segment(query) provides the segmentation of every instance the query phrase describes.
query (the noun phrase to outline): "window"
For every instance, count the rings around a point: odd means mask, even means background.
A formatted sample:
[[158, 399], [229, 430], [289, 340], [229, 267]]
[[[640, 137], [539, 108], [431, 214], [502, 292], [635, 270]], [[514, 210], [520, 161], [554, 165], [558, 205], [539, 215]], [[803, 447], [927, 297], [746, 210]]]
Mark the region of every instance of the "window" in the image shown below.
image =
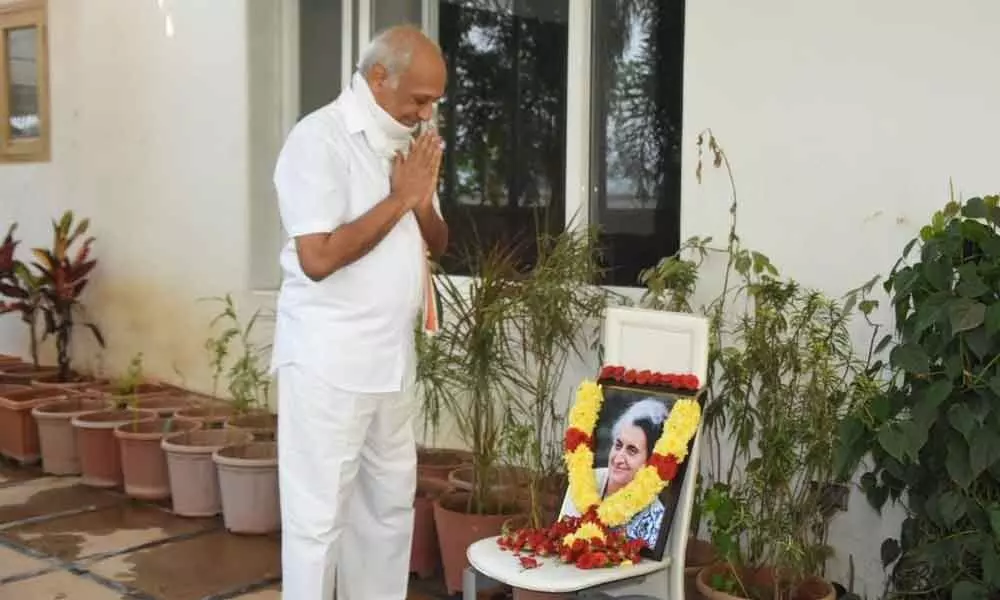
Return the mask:
[[595, 0], [593, 20], [592, 97], [592, 138], [590, 218], [600, 225], [608, 284], [636, 285], [639, 272], [678, 250], [680, 234], [680, 215], [684, 24], [684, 2], [676, 0]]
[[[373, 33], [395, 24], [418, 23], [441, 44], [449, 65], [448, 89], [438, 108], [439, 125], [447, 145], [439, 191], [453, 239], [445, 269], [451, 274], [468, 274], [461, 258], [469, 245], [531, 240], [536, 227], [553, 234], [572, 224], [589, 222], [600, 227], [608, 275], [603, 284], [635, 286], [638, 272], [677, 250], [679, 241], [684, 25], [684, 0], [289, 0], [299, 5], [297, 94], [302, 115], [334, 98], [354, 68], [359, 53]], [[533, 260], [531, 243], [524, 245], [524, 261]]]
[[569, 0], [514, 0], [510, 2], [475, 2], [448, 0], [439, 4], [438, 37], [449, 68], [447, 93], [439, 107], [439, 124], [447, 149], [443, 162], [440, 192], [442, 211], [450, 225], [452, 253], [441, 263], [448, 273], [469, 274], [463, 259], [471, 245], [513, 244], [524, 251], [520, 259], [531, 263], [534, 253], [533, 238], [536, 227], [549, 234], [561, 231], [565, 224], [565, 186], [568, 25]]
[[49, 119], [47, 73], [46, 14], [43, 2], [32, 1], [0, 5], [0, 162], [36, 162], [49, 160]]

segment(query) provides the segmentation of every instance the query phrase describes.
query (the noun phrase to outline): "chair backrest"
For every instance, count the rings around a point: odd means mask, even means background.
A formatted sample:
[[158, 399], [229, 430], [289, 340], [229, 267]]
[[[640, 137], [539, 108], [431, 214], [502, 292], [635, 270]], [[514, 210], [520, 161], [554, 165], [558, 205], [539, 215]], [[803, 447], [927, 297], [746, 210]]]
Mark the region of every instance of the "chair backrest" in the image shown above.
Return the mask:
[[[665, 373], [693, 373], [703, 384], [707, 375], [709, 338], [709, 324], [706, 318], [690, 314], [632, 308], [615, 307], [607, 310], [604, 331], [604, 365], [619, 365], [640, 370], [645, 369]], [[675, 564], [683, 564], [693, 508], [699, 466], [701, 431], [700, 427], [686, 462], [687, 466], [672, 521], [668, 540], [664, 552], [664, 559], [671, 558]], [[568, 492], [563, 504], [569, 502]]]

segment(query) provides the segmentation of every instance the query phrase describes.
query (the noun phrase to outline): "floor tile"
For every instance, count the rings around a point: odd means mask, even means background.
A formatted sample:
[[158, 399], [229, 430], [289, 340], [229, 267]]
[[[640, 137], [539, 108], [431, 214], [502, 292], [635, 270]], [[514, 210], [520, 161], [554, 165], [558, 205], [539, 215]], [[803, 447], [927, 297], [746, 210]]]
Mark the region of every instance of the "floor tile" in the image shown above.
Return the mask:
[[174, 600], [197, 600], [209, 595], [222, 593], [280, 576], [280, 544], [275, 536], [236, 536], [222, 530], [192, 538], [113, 557], [85, 565], [94, 573], [125, 584], [152, 596]]
[[122, 600], [122, 595], [90, 580], [72, 574], [67, 571], [59, 571], [8, 584], [0, 588], [0, 600]]
[[41, 476], [40, 470], [33, 467], [26, 468], [15, 466], [0, 457], [0, 485], [11, 482], [20, 481], [36, 478]]
[[13, 575], [32, 572], [36, 572], [51, 565], [52, 563], [30, 557], [5, 547], [0, 547], [0, 580], [4, 579]]
[[217, 519], [180, 519], [160, 509], [127, 501], [120, 504], [103, 509], [17, 526], [2, 532], [3, 537], [29, 548], [66, 561], [72, 561], [100, 554], [118, 551], [176, 536], [219, 527]]
[[123, 502], [123, 498], [115, 494], [81, 485], [77, 477], [43, 477], [0, 487], [0, 526], [15, 521], [72, 510], [81, 510], [91, 507], [104, 507]]

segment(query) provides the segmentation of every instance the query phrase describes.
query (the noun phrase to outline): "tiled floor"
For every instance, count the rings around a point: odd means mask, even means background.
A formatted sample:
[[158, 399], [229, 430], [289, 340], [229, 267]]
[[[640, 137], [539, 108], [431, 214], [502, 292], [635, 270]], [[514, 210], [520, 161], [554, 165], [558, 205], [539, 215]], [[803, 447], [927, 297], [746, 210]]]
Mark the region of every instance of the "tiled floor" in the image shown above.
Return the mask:
[[[16, 468], [0, 461], [0, 600], [214, 600], [231, 599], [280, 600], [280, 544], [277, 536], [239, 536], [227, 533], [219, 519], [184, 519], [173, 516], [165, 506], [134, 501], [117, 492], [87, 488], [72, 477], [47, 477], [32, 469]], [[435, 600], [447, 597], [438, 581], [412, 581], [409, 600]]]

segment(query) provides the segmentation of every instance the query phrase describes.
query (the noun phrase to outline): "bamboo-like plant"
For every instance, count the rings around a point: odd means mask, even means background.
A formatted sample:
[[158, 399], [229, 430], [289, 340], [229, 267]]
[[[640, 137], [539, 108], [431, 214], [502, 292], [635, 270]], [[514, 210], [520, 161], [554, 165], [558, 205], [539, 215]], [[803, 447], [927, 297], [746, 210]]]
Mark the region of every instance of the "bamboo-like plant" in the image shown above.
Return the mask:
[[473, 481], [467, 511], [473, 514], [501, 514], [514, 506], [512, 499], [497, 498], [490, 494], [490, 488], [497, 483], [496, 469], [502, 457], [502, 442], [505, 417], [527, 386], [523, 377], [513, 325], [518, 310], [517, 297], [521, 276], [517, 269], [517, 253], [514, 247], [497, 244], [488, 248], [472, 250], [468, 262], [474, 275], [466, 288], [450, 278], [441, 278], [440, 292], [444, 311], [441, 328], [434, 341], [439, 360], [432, 385], [425, 385], [425, 404], [444, 408], [453, 416], [473, 455]]
[[525, 423], [533, 434], [527, 441], [525, 457], [530, 475], [529, 488], [532, 522], [534, 527], [542, 526], [540, 494], [545, 483], [557, 480], [562, 467], [560, 439], [564, 418], [557, 404], [556, 397], [568, 361], [572, 356], [583, 357], [584, 351], [596, 344], [596, 333], [609, 295], [597, 285], [600, 275], [597, 247], [597, 230], [592, 228], [578, 231], [571, 229], [556, 235], [536, 233], [537, 257], [533, 266], [519, 283], [514, 322], [522, 350], [521, 357], [525, 377], [530, 380], [530, 394], [526, 394], [517, 407], [517, 417]]

